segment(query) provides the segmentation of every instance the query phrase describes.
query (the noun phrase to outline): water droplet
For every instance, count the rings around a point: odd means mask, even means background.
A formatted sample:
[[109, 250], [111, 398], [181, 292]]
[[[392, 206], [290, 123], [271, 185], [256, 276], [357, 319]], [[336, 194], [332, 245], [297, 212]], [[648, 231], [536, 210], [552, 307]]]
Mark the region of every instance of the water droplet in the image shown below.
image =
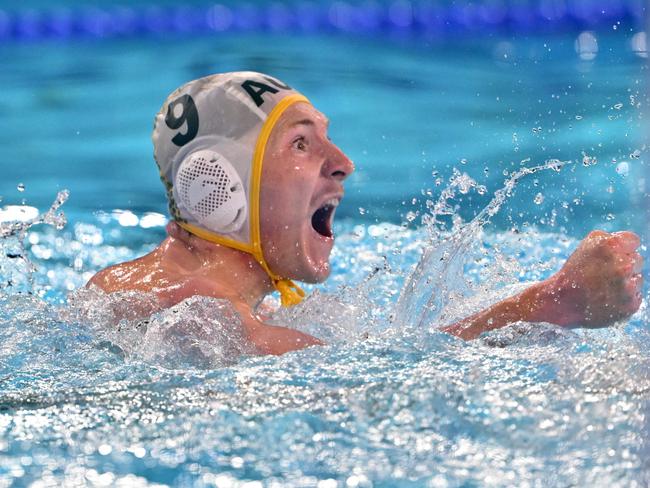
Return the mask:
[[616, 172], [622, 177], [627, 177], [629, 173], [629, 165], [627, 162], [623, 161], [618, 164], [616, 168]]
[[25, 185], [23, 183], [19, 183], [17, 186], [17, 190], [20, 192], [26, 191], [25, 190]]
[[639, 159], [641, 155], [641, 151], [637, 149], [630, 154], [630, 158], [633, 159]]
[[577, 120], [582, 120], [583, 117], [580, 115], [576, 115], [575, 118]]
[[542, 193], [537, 193], [534, 198], [534, 203], [538, 205], [542, 204], [544, 200], [544, 197]]
[[583, 153], [583, 157], [582, 162], [583, 166], [587, 167], [590, 166], [597, 164], [597, 158], [595, 157], [587, 156], [589, 155]]
[[405, 217], [408, 222], [412, 222], [416, 219], [417, 215], [415, 212], [411, 211], [409, 211], [406, 215]]
[[460, 163], [464, 165], [467, 164], [467, 159], [463, 158], [460, 161]]
[[360, 215], [364, 215], [366, 213], [366, 209], [362, 207], [359, 207], [358, 210], [360, 214]]
[[615, 217], [612, 213], [608, 213], [606, 216], [606, 220], [610, 221], [615, 219]]
[[106, 444], [103, 444], [99, 446], [97, 450], [101, 455], [105, 456], [111, 453], [112, 452], [112, 448], [110, 445]]
[[614, 109], [619, 110], [623, 107], [623, 103], [618, 103], [613, 106]]
[[536, 177], [533, 181], [533, 186], [537, 187], [539, 185], [539, 181]]

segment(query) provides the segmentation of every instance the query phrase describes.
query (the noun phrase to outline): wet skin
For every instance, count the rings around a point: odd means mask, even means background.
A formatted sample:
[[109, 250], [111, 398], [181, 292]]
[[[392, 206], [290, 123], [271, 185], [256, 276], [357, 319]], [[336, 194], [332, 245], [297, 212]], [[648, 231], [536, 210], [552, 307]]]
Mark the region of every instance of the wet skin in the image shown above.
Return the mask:
[[496, 329], [517, 321], [536, 322], [547, 322], [566, 327], [585, 327], [592, 328], [605, 327], [628, 317], [639, 309], [642, 300], [641, 291], [643, 283], [642, 271], [643, 259], [636, 251], [640, 243], [638, 236], [631, 232], [609, 233], [597, 230], [591, 232], [581, 243], [559, 271], [548, 279], [532, 286], [516, 296], [511, 297], [444, 329], [448, 332], [465, 339], [473, 339], [486, 331]]
[[[328, 120], [310, 104], [298, 103], [289, 108], [275, 126], [265, 154], [260, 202], [262, 210], [261, 221], [261, 233], [264, 255], [271, 269], [279, 275], [305, 282], [316, 283], [324, 281], [330, 274], [329, 258], [334, 242], [331, 226], [335, 208], [343, 197], [343, 181], [355, 170], [352, 162], [327, 137]], [[312, 224], [314, 213], [328, 203], [332, 208], [324, 222], [325, 235], [319, 234]]]
[[[309, 104], [299, 103], [287, 109], [273, 129], [264, 156], [261, 195], [261, 232], [264, 256], [273, 271], [283, 277], [314, 283], [324, 281], [330, 273], [329, 258], [334, 240], [331, 229], [334, 210], [343, 195], [343, 182], [354, 170], [353, 164], [327, 137], [327, 118]], [[203, 240], [188, 233], [172, 222], [167, 227], [169, 236], [151, 253], [135, 260], [113, 266], [101, 271], [90, 280], [89, 285], [96, 285], [108, 293], [130, 290], [155, 293], [161, 308], [169, 307], [193, 295], [201, 295], [228, 299], [240, 314], [245, 335], [260, 354], [279, 354], [322, 343], [318, 339], [292, 329], [265, 324], [257, 312], [257, 305], [274, 289], [267, 275], [253, 257], [245, 253]], [[639, 245], [639, 238], [631, 232], [608, 233], [595, 230], [584, 239], [559, 272], [548, 279], [459, 322], [444, 328], [446, 332], [465, 339], [474, 339], [482, 333], [517, 321], [548, 322], [567, 327], [605, 327], [629, 316], [640, 307], [643, 259], [636, 251]]]

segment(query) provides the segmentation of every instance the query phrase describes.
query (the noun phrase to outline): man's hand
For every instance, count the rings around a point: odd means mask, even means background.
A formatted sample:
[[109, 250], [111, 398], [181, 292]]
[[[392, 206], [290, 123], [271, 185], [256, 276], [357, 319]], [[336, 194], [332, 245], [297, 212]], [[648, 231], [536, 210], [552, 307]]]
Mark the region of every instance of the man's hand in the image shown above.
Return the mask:
[[597, 230], [592, 232], [584, 239], [559, 272], [544, 282], [546, 292], [550, 293], [551, 303], [538, 312], [542, 314], [539, 319], [565, 326], [604, 327], [633, 314], [639, 307], [642, 301], [641, 290], [643, 279], [641, 273], [643, 259], [636, 251], [639, 245], [639, 239], [636, 234], [629, 232], [618, 232], [612, 234]]

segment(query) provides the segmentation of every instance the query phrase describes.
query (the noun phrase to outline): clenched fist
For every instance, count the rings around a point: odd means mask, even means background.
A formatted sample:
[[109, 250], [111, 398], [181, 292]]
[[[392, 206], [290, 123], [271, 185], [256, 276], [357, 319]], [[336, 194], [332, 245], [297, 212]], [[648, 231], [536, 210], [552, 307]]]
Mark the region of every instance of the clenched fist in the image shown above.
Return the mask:
[[594, 328], [607, 326], [636, 312], [642, 301], [641, 290], [643, 279], [641, 273], [643, 259], [636, 251], [640, 242], [638, 236], [631, 232], [623, 232], [609, 233], [597, 230], [589, 233], [559, 271], [542, 284], [553, 305], [545, 308], [551, 322], [566, 326], [578, 326]]

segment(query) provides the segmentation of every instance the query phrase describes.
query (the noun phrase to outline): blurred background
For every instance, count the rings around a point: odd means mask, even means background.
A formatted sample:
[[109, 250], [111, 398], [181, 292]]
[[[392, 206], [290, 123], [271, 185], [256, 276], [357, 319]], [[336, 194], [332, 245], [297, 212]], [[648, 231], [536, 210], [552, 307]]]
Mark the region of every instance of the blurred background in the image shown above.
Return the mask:
[[223, 2], [154, 0], [109, 2], [52, 0], [13, 2], [0, 0], [0, 169], [0, 205], [24, 205], [47, 209], [59, 189], [68, 188], [72, 194], [64, 209], [73, 221], [115, 220], [123, 227], [156, 227], [161, 234], [167, 204], [152, 156], [150, 137], [153, 117], [169, 92], [190, 79], [229, 70], [257, 70], [274, 75], [307, 95], [331, 120], [330, 136], [357, 164], [357, 173], [348, 180], [347, 195], [337, 216], [360, 223], [386, 221], [417, 226], [429, 200], [437, 197], [455, 168], [468, 174], [488, 190], [461, 195], [459, 211], [467, 220], [477, 213], [514, 170], [555, 160], [575, 162], [559, 172], [548, 170], [524, 178], [494, 223], [500, 229], [516, 229], [530, 225], [577, 236], [592, 228], [644, 230], [647, 220], [644, 125], [647, 67], [646, 3], [641, 0], [329, 1]]

